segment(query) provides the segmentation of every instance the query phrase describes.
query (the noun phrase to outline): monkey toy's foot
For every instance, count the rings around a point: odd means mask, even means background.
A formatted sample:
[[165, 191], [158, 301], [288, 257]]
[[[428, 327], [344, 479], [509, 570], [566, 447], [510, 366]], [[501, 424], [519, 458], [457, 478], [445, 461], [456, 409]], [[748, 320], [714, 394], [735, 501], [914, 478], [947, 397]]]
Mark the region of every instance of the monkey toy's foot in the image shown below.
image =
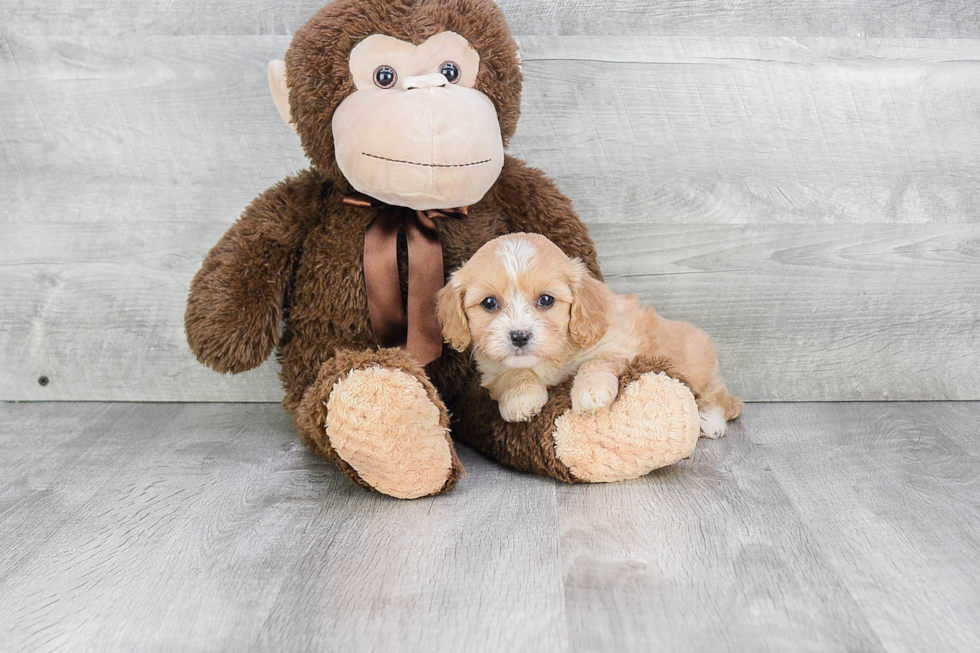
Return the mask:
[[393, 497], [408, 499], [441, 493], [452, 488], [462, 473], [448, 430], [449, 418], [446, 408], [420, 366], [406, 352], [391, 349], [379, 351], [341, 352], [323, 366], [316, 382], [305, 394], [297, 419], [302, 434], [315, 451], [337, 465], [355, 482]]
[[690, 456], [698, 441], [700, 426], [698, 410], [694, 396], [686, 385], [662, 372], [650, 371], [639, 373], [634, 363], [620, 381], [619, 396], [609, 408], [594, 413], [565, 412], [556, 418], [553, 434], [557, 459], [567, 467], [576, 480], [591, 482], [609, 482], [635, 478]]

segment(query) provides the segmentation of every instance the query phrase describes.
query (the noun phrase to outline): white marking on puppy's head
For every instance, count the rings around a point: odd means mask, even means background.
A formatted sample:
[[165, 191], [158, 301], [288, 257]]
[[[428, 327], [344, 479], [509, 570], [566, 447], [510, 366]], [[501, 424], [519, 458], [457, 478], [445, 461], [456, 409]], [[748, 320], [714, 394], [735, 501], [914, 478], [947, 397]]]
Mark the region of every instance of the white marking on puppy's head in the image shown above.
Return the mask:
[[501, 238], [497, 252], [509, 277], [513, 280], [517, 280], [521, 274], [529, 268], [532, 260], [537, 252], [536, 247], [522, 234], [515, 234], [513, 238]]

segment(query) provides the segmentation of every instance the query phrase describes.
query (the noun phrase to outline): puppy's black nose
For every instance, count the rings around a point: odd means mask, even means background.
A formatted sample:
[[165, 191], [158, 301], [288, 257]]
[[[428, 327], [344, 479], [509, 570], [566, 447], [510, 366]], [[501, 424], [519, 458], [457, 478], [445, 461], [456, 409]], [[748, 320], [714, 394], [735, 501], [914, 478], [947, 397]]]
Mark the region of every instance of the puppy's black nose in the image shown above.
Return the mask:
[[510, 331], [510, 337], [512, 342], [516, 347], [520, 348], [525, 346], [533, 335], [530, 332], [521, 330], [516, 331]]

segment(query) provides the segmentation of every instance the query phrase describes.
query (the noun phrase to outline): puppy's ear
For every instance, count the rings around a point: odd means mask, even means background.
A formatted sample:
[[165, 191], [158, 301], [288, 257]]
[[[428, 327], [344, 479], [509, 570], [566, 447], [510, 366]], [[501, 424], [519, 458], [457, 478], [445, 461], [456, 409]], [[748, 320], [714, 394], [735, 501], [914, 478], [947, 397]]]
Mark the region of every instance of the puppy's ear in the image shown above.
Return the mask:
[[442, 288], [437, 295], [437, 317], [442, 327], [444, 340], [455, 350], [462, 352], [469, 346], [471, 339], [467, 318], [463, 305], [463, 290], [452, 279], [449, 284]]
[[609, 326], [608, 311], [610, 307], [608, 297], [610, 292], [603, 283], [595, 279], [589, 274], [584, 265], [580, 263], [579, 268], [580, 273], [572, 285], [572, 299], [568, 329], [571, 340], [579, 346], [585, 348], [593, 346], [603, 337]]

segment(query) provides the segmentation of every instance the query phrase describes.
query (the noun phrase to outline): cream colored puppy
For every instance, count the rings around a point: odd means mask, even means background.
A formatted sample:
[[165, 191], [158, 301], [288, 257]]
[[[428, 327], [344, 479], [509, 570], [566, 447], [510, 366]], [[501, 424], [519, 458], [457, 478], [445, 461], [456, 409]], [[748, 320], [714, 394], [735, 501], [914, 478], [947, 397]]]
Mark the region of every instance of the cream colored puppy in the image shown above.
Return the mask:
[[629, 361], [639, 355], [664, 358], [671, 364], [671, 373], [686, 382], [695, 394], [701, 418], [702, 435], [715, 438], [725, 434], [726, 422], [740, 415], [743, 402], [730, 394], [720, 376], [714, 344], [706, 334], [689, 323], [668, 320], [657, 314], [653, 307], [642, 305], [635, 296], [616, 295], [607, 286], [589, 275], [583, 262], [568, 257], [543, 235], [519, 233], [503, 236], [487, 243], [456, 273], [438, 295], [438, 315], [446, 342], [461, 352], [471, 344], [484, 386], [498, 403], [501, 415], [507, 421], [526, 421], [539, 412], [548, 399], [547, 389], [575, 375], [571, 392], [572, 409], [578, 413], [605, 409], [617, 398], [620, 375]]

